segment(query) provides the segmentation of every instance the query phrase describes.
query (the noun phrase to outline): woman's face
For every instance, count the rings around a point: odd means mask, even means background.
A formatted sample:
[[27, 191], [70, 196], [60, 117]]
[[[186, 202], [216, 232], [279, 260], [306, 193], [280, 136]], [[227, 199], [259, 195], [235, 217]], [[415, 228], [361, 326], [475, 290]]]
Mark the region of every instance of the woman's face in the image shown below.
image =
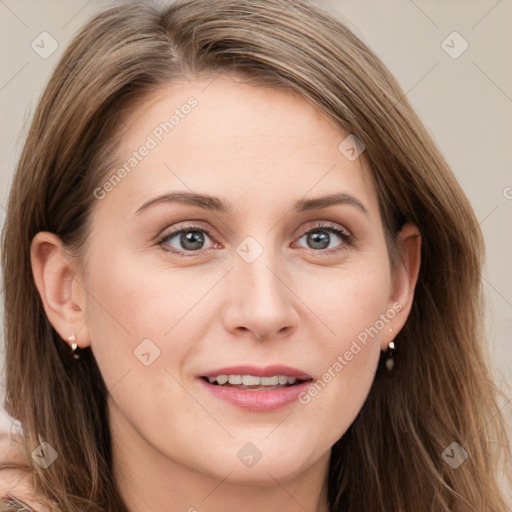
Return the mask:
[[[301, 97], [289, 91], [252, 86], [232, 77], [221, 77], [177, 85], [154, 95], [127, 118], [117, 166], [97, 190], [81, 285], [86, 292], [86, 320], [76, 337], [82, 346], [90, 344], [110, 394], [110, 410], [114, 439], [163, 467], [166, 461], [203, 474], [243, 481], [285, 480], [320, 462], [326, 465], [331, 447], [354, 421], [371, 387], [381, 349], [395, 336], [401, 313], [387, 253], [377, 198], [366, 162], [335, 123]], [[336, 201], [317, 201], [337, 194]], [[211, 385], [207, 377], [222, 376]], [[285, 381], [285, 389], [274, 388]]]

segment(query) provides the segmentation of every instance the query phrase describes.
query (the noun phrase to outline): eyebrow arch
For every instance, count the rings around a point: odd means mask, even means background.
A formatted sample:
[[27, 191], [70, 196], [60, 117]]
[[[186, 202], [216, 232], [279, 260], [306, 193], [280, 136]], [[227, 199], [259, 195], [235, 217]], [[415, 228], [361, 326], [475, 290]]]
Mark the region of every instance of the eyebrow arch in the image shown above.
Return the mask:
[[[144, 203], [135, 213], [136, 215], [140, 213], [154, 205], [164, 203], [175, 203], [194, 206], [204, 209], [224, 213], [229, 213], [233, 210], [230, 202], [224, 199], [205, 194], [201, 194], [189, 192], [173, 192], [158, 196]], [[296, 202], [291, 210], [301, 212], [320, 209], [338, 204], [355, 206], [368, 216], [368, 211], [360, 201], [355, 197], [346, 193], [337, 193], [329, 195], [310, 199], [301, 199]]]
[[364, 205], [356, 197], [346, 193], [337, 193], [329, 195], [310, 199], [301, 199], [295, 203], [293, 210], [301, 212], [325, 208], [334, 205], [338, 204], [354, 206], [356, 207], [368, 216], [368, 212]]
[[138, 214], [156, 204], [165, 203], [175, 203], [194, 206], [208, 210], [221, 212], [222, 213], [229, 213], [232, 209], [231, 205], [228, 201], [210, 195], [187, 192], [174, 192], [161, 195], [150, 200], [143, 204], [134, 214]]

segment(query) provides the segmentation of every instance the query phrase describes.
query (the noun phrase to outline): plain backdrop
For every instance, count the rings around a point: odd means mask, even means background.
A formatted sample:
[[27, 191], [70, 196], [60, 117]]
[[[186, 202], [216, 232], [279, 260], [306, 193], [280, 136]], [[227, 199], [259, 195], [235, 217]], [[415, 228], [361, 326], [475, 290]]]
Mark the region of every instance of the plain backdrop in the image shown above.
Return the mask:
[[[381, 58], [398, 80], [447, 160], [473, 205], [485, 236], [487, 247], [487, 265], [483, 275], [489, 304], [486, 321], [496, 378], [499, 382], [512, 381], [512, 233], [512, 68], [510, 64], [512, 7], [511, 0], [424, 1], [316, 0], [317, 4], [340, 16]], [[0, 116], [0, 222], [3, 222], [10, 183], [31, 114], [49, 76], [66, 46], [79, 27], [94, 13], [113, 2], [105, 0], [46, 0], [37, 2], [28, 0], [0, 0]], [[512, 402], [503, 399], [499, 405], [511, 417]], [[8, 417], [0, 410], [0, 426], [10, 426]]]

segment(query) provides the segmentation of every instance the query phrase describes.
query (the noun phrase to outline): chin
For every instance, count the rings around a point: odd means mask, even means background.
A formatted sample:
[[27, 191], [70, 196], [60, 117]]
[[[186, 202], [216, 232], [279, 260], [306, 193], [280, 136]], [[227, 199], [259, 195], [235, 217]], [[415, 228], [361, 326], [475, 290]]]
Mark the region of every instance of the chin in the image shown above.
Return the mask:
[[[305, 471], [316, 462], [308, 460], [304, 457], [299, 457], [300, 453], [299, 449], [291, 446], [288, 453], [277, 450], [268, 450], [269, 454], [262, 453], [258, 455], [255, 449], [249, 447], [237, 455], [221, 453], [209, 460], [217, 459], [218, 464], [205, 468], [205, 472], [209, 473], [217, 479], [224, 479], [228, 475], [227, 480], [234, 483], [244, 483], [250, 485], [263, 485], [275, 486], [276, 480], [282, 483], [292, 480]], [[252, 453], [253, 458], [248, 454]]]
[[[280, 460], [276, 459], [264, 463], [262, 458], [256, 465], [251, 468], [241, 467], [232, 467], [229, 476], [227, 480], [231, 482], [249, 485], [266, 486], [275, 486], [277, 481], [280, 483], [285, 483], [297, 477], [301, 472], [305, 470], [304, 461], [297, 461], [284, 468]], [[226, 475], [225, 473], [222, 478]]]

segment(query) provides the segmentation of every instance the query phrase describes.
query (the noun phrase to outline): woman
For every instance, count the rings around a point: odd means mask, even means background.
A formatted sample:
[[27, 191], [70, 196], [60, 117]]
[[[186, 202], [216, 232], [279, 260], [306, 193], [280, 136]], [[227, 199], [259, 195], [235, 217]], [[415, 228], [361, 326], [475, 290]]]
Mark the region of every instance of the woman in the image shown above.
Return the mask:
[[489, 372], [482, 328], [480, 269], [484, 250], [477, 220], [463, 192], [393, 78], [374, 54], [341, 23], [305, 1], [263, 0], [189, 0], [161, 9], [141, 3], [118, 6], [99, 14], [81, 30], [63, 56], [38, 106], [12, 187], [3, 244], [6, 307], [7, 411], [23, 425], [23, 462], [5, 463], [4, 490], [38, 510], [89, 511], [210, 510], [419, 511], [504, 511], [506, 506], [497, 471], [508, 471], [510, 448]]

